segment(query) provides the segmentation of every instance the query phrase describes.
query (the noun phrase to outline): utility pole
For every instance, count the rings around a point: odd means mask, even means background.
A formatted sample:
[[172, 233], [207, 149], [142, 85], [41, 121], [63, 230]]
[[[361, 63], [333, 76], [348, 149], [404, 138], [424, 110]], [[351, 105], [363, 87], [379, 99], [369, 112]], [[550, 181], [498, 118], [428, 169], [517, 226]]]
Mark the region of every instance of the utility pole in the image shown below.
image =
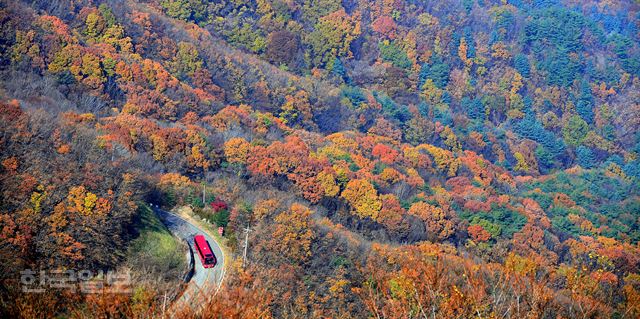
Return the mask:
[[163, 305], [163, 311], [162, 309], [163, 314], [162, 317], [165, 318], [166, 318], [165, 312], [166, 308], [167, 294], [165, 291]]
[[246, 259], [248, 244], [248, 235], [251, 230], [250, 229], [248, 225], [244, 230], [245, 234], [245, 241], [244, 245], [243, 258], [242, 266], [244, 269]]
[[203, 181], [202, 186], [203, 186], [202, 193], [202, 202], [204, 206], [206, 206], [205, 197], [205, 193], [206, 185]]

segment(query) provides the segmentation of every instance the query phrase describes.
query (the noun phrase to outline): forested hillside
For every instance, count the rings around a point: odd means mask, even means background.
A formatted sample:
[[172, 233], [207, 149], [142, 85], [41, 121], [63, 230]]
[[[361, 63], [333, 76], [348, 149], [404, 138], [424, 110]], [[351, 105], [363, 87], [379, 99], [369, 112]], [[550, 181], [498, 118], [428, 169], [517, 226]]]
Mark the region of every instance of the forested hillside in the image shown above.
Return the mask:
[[[150, 215], [145, 203], [158, 204], [167, 209], [189, 205], [197, 216], [225, 229], [225, 242], [231, 254], [225, 283], [199, 314], [186, 308], [178, 317], [231, 318], [639, 318], [640, 309], [640, 1], [485, 0], [435, 1], [393, 0], [0, 0], [0, 317], [156, 317], [164, 315], [167, 287], [139, 281], [130, 294], [82, 294], [54, 288], [42, 293], [25, 293], [20, 287], [22, 270], [118, 270], [129, 265], [126, 251], [143, 251], [138, 237], [139, 219]], [[242, 261], [246, 227], [250, 228], [246, 262]]]

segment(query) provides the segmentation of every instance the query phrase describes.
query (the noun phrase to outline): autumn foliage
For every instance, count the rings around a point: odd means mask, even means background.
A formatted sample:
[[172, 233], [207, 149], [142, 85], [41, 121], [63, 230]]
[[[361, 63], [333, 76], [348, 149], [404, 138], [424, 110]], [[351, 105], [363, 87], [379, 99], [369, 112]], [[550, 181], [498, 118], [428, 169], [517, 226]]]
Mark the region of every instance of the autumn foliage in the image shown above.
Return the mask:
[[[228, 254], [227, 276], [220, 290], [198, 315], [188, 308], [174, 317], [252, 318], [640, 318], [640, 95], [638, 3], [579, 1], [330, 1], [206, 1], [196, 0], [58, 1], [11, 1], [0, 4], [0, 270], [0, 317], [162, 317], [167, 289], [163, 280], [142, 284], [131, 294], [76, 294], [59, 289], [40, 294], [23, 294], [18, 281], [22, 270], [119, 269], [128, 265], [127, 255], [139, 234], [146, 202], [166, 208], [188, 207], [198, 219], [224, 227], [222, 242]], [[159, 270], [152, 265], [135, 270], [139, 278]]]

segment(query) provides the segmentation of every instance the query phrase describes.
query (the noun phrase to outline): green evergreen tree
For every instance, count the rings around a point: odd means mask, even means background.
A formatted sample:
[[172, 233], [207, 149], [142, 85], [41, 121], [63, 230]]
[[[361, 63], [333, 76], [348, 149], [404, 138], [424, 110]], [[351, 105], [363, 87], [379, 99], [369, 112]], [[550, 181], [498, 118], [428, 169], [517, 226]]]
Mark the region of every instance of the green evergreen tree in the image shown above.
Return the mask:
[[595, 158], [593, 152], [588, 148], [584, 146], [578, 146], [576, 149], [576, 160], [579, 165], [584, 168], [590, 169], [590, 168], [594, 167], [595, 162]]
[[529, 61], [526, 55], [519, 53], [521, 54], [517, 54], [514, 58], [514, 67], [523, 77], [528, 78], [530, 75], [530, 66]]
[[580, 89], [580, 95], [576, 104], [576, 112], [589, 124], [593, 124], [594, 117], [593, 106], [593, 96], [591, 92], [591, 88], [587, 81], [582, 81]]

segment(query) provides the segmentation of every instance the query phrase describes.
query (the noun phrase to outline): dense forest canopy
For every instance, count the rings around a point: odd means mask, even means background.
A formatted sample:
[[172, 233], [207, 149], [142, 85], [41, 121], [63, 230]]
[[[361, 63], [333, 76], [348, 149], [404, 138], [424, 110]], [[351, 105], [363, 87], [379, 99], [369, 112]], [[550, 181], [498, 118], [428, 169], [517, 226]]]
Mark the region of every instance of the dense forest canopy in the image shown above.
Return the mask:
[[[228, 277], [220, 293], [198, 314], [187, 311], [179, 316], [217, 318], [474, 318], [638, 318], [640, 314], [640, 9], [639, 1], [469, 0], [423, 1], [405, 0], [38, 0], [0, 1], [0, 305], [0, 315], [12, 317], [159, 317], [164, 296], [153, 284], [139, 284], [132, 295], [85, 295], [56, 291], [25, 295], [19, 288], [21, 270], [122, 269], [139, 233], [139, 222], [148, 202], [170, 208], [188, 205], [198, 217], [225, 228], [224, 242], [231, 254]], [[241, 263], [245, 227], [251, 227], [246, 263]]]

